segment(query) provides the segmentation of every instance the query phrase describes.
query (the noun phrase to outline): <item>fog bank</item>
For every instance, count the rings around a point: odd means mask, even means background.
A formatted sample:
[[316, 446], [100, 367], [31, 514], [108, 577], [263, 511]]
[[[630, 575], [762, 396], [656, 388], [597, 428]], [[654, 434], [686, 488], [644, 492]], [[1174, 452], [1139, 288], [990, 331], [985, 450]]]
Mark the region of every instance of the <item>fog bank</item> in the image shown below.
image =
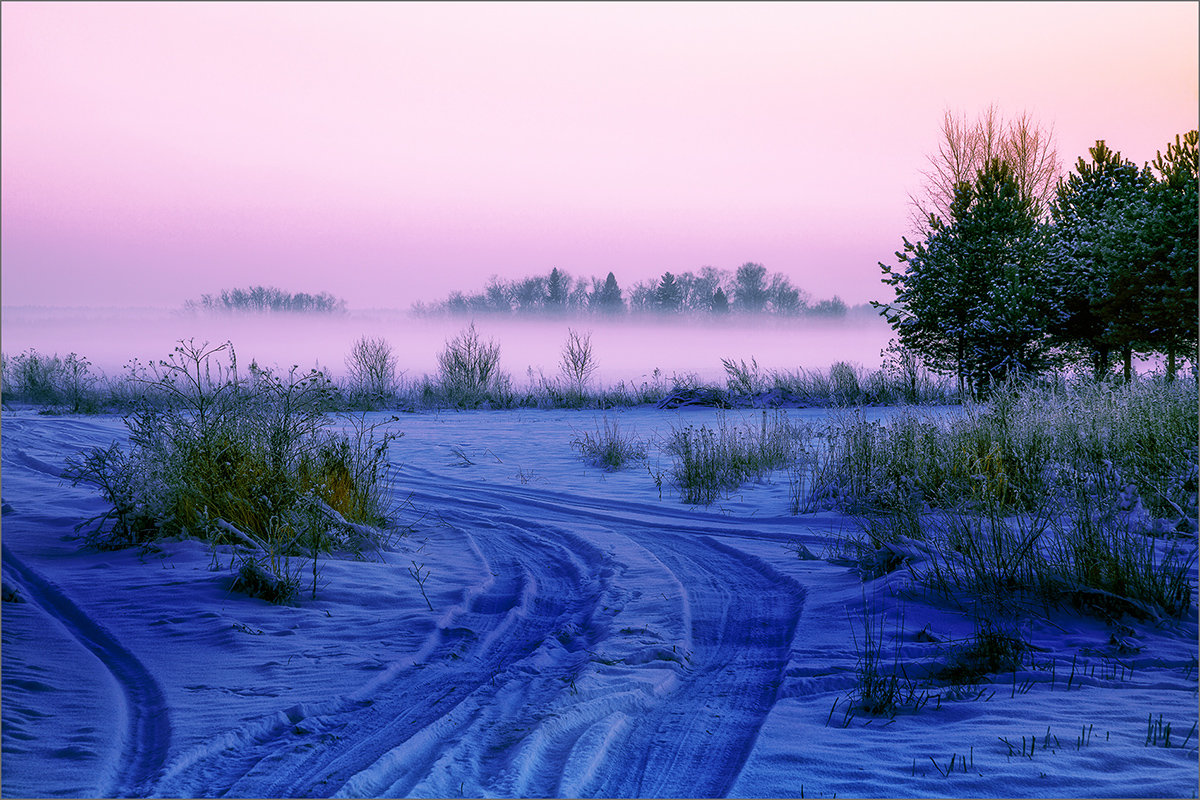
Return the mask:
[[[345, 373], [345, 356], [359, 336], [383, 337], [395, 348], [399, 368], [410, 378], [435, 373], [437, 353], [470, 322], [467, 318], [414, 318], [405, 310], [354, 311], [343, 315], [235, 315], [186, 313], [171, 309], [115, 308], [5, 307], [0, 322], [3, 351], [9, 358], [32, 347], [46, 355], [76, 352], [108, 376], [118, 375], [132, 358], [146, 363], [167, 357], [179, 339], [233, 343], [240, 362], [286, 369], [293, 365], [324, 368], [338, 378]], [[823, 370], [836, 361], [850, 361], [874, 370], [892, 334], [884, 320], [853, 318], [837, 321], [721, 319], [659, 321], [634, 317], [613, 321], [591, 317], [540, 319], [481, 316], [474, 321], [481, 336], [501, 344], [501, 369], [511, 374], [517, 386], [525, 384], [529, 370], [555, 376], [568, 328], [590, 333], [598, 368], [594, 379], [603, 385], [651, 378], [656, 368], [668, 380], [673, 374], [695, 374], [705, 380], [724, 380], [721, 359], [755, 359], [762, 370]]]

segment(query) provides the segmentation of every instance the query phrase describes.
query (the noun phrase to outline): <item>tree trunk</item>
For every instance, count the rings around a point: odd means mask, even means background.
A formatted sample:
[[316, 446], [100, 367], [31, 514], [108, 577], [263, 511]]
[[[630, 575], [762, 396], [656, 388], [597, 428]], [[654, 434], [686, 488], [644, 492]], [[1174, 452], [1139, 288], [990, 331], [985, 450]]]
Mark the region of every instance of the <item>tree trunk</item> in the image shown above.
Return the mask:
[[1126, 383], [1132, 382], [1132, 347], [1129, 343], [1123, 346], [1123, 350], [1124, 378]]
[[1176, 353], [1174, 343], [1168, 345], [1167, 354], [1167, 381], [1172, 382], [1175, 380], [1177, 367], [1176, 362]]
[[1108, 375], [1111, 356], [1110, 355], [1110, 347], [1106, 344], [1102, 344], [1094, 347], [1092, 353], [1094, 374], [1096, 381], [1103, 381]]

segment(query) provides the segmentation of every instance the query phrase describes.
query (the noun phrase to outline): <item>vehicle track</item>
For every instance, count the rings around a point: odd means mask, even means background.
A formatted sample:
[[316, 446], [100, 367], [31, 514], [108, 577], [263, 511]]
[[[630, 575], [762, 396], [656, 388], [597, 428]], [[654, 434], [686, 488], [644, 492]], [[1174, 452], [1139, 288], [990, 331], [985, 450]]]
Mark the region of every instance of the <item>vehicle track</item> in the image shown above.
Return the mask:
[[[156, 791], [168, 794], [222, 794], [246, 796], [415, 796], [459, 793], [497, 795], [720, 796], [732, 786], [776, 697], [803, 602], [803, 588], [763, 562], [717, 539], [749, 524], [668, 507], [639, 506], [561, 493], [452, 480], [441, 474], [406, 468], [403, 481], [411, 502], [435, 510], [444, 523], [466, 535], [488, 573], [444, 620], [434, 647], [422, 663], [398, 666], [371, 687], [320, 706], [294, 708], [225, 735], [226, 745], [182, 756]], [[639, 596], [637, 569], [658, 570], [655, 585], [678, 586], [675, 596], [635, 601], [673, 609], [678, 626], [635, 637], [617, 629], [616, 611]], [[578, 696], [575, 683], [589, 680], [603, 689]]]
[[[626, 503], [554, 493], [551, 503], [543, 491], [474, 487], [475, 502], [494, 500], [511, 514], [523, 507], [530, 510], [522, 516], [569, 529], [574, 525], [608, 525], [670, 571], [681, 588], [688, 629], [683, 638], [688, 643], [678, 684], [665, 696], [627, 696], [625, 704], [602, 703], [605, 720], [575, 711], [583, 720], [559, 737], [573, 747], [593, 727], [605, 730], [588, 753], [574, 752], [574, 759], [588, 764], [589, 780], [560, 773], [506, 788], [505, 794], [625, 796], [719, 796], [726, 793], [747, 758], [762, 723], [776, 699], [790, 651], [790, 645], [803, 605], [803, 588], [768, 565], [702, 531], [728, 536], [740, 528], [743, 535], [758, 534], [744, 522], [700, 515], [683, 508], [630, 508]], [[424, 502], [452, 503], [458, 491], [442, 496], [415, 488]], [[567, 758], [547, 759], [565, 767]]]
[[2, 545], [0, 551], [5, 579], [19, 585], [23, 596], [59, 622], [72, 637], [96, 656], [120, 686], [124, 708], [124, 727], [121, 752], [116, 773], [100, 795], [108, 797], [146, 796], [161, 772], [170, 742], [171, 729], [164, 695], [151, 674], [107, 629], [72, 602], [60, 589], [18, 558], [7, 545]]
[[[203, 752], [188, 752], [176, 758], [158, 791], [170, 795], [228, 794], [238, 796], [329, 796], [349, 784], [356, 794], [379, 794], [372, 784], [384, 779], [361, 774], [365, 766], [385, 761], [397, 762], [387, 771], [387, 784], [419, 779], [445, 743], [460, 735], [445, 722], [466, 712], [458, 710], [464, 703], [476, 711], [513, 686], [537, 685], [538, 697], [568, 689], [561, 681], [540, 680], [528, 662], [537, 650], [564, 628], [586, 627], [609, 572], [599, 551], [573, 536], [561, 541], [501, 521], [475, 522], [480, 534], [471, 539], [485, 568], [486, 578], [470, 590], [437, 633], [438, 641], [422, 663], [401, 666], [355, 695], [307, 709], [295, 708], [224, 735], [224, 746], [203, 745]], [[410, 743], [403, 760], [387, 755], [401, 743]], [[444, 508], [443, 518], [454, 519], [455, 511]], [[422, 749], [422, 742], [438, 743]]]

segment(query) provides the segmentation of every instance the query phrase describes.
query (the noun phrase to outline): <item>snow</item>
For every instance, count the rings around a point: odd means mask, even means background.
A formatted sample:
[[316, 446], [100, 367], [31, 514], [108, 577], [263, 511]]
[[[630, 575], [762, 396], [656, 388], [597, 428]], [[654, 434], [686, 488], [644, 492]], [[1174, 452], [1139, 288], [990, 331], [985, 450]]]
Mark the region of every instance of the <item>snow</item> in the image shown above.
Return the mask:
[[[708, 508], [686, 507], [664, 481], [661, 499], [652, 474], [670, 467], [660, 439], [674, 426], [712, 422], [717, 411], [638, 409], [605, 412], [650, 446], [647, 464], [610, 474], [584, 463], [570, 445], [574, 436], [597, 429], [603, 414], [592, 411], [492, 411], [403, 415], [395, 425], [405, 435], [391, 446], [399, 520], [412, 530], [376, 559], [320, 559], [316, 600], [310, 594], [311, 562], [296, 559], [306, 586], [295, 606], [276, 606], [230, 591], [232, 552], [189, 540], [115, 551], [82, 550], [72, 528], [104, 507], [94, 490], [66, 485], [58, 476], [67, 456], [126, 436], [118, 417], [50, 417], [19, 409], [3, 413], [3, 573], [6, 594], [15, 588], [21, 602], [3, 602], [3, 795], [8, 796], [532, 796], [1195, 797], [1198, 775], [1197, 722], [1197, 620], [1111, 622], [1056, 609], [1032, 615], [1021, 630], [1037, 649], [1024, 666], [960, 693], [932, 684], [928, 705], [892, 718], [849, 714], [865, 603], [883, 616], [885, 662], [926, 675], [952, 642], [972, 635], [971, 610], [924, 594], [902, 570], [864, 583], [853, 569], [826, 558], [856, 522], [834, 512], [791, 516], [787, 476], [745, 486]], [[1146, 744], [1148, 714], [1172, 726], [1171, 747]], [[827, 412], [794, 409], [788, 415], [820, 421]], [[424, 573], [429, 605], [409, 570]], [[819, 558], [798, 559], [799, 543]]]

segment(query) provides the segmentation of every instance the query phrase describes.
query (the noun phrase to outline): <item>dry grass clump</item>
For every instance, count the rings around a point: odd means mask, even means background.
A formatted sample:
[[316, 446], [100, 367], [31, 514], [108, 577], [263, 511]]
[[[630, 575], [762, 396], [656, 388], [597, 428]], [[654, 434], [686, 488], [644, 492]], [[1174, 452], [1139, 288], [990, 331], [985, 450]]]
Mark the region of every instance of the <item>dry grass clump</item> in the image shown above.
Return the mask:
[[646, 443], [638, 440], [631, 435], [621, 433], [617, 420], [610, 421], [607, 416], [603, 418], [602, 426], [598, 425], [594, 434], [586, 431], [572, 440], [572, 445], [586, 461], [609, 471], [619, 470], [633, 462], [644, 461], [647, 454]]
[[715, 428], [689, 426], [673, 428], [665, 449], [672, 457], [671, 478], [680, 492], [683, 502], [709, 505], [723, 492], [732, 490], [750, 478], [760, 480], [774, 470], [787, 468], [792, 462], [802, 433], [800, 428], [790, 425], [784, 411], [763, 412], [760, 426], [730, 426], [723, 415]]
[[181, 342], [172, 355], [139, 379], [149, 384], [140, 406], [125, 420], [130, 432], [130, 447], [95, 448], [70, 461], [66, 475], [75, 482], [96, 485], [111, 508], [83, 524], [97, 524], [90, 539], [99, 546], [117, 547], [179, 534], [249, 548], [251, 560], [278, 581], [287, 577], [286, 559], [292, 555], [379, 547], [389, 520], [387, 488], [387, 447], [398, 435], [357, 422], [351, 435], [333, 431], [326, 413], [331, 388], [328, 378], [316, 371], [298, 375], [295, 368], [283, 377], [255, 368], [248, 380], [239, 376], [235, 354], [228, 343], [215, 347]]

